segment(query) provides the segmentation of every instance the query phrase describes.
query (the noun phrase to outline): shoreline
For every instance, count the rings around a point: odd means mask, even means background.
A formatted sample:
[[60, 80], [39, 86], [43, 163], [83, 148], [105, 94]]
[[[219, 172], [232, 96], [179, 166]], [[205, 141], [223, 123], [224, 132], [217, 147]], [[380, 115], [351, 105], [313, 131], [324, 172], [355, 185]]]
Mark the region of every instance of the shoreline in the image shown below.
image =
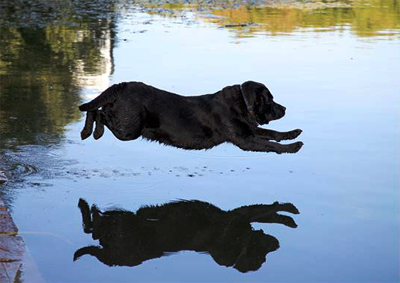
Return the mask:
[[13, 220], [9, 211], [0, 197], [0, 282], [7, 283], [20, 282], [20, 277], [22, 272], [22, 268], [24, 255], [26, 248], [25, 244], [22, 238], [18, 233], [18, 229]]

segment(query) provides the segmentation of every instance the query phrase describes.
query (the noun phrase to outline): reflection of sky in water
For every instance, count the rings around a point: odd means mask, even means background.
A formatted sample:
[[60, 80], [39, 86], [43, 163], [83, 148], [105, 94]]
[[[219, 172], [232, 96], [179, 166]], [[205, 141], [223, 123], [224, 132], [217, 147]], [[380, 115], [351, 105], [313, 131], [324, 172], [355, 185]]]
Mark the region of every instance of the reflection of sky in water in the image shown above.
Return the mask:
[[[400, 84], [397, 79], [400, 69], [399, 39], [383, 40], [379, 37], [356, 37], [346, 25], [341, 32], [331, 31], [320, 33], [291, 32], [289, 36], [256, 35], [251, 38], [236, 38], [232, 32], [200, 20], [188, 25], [189, 18], [165, 18], [132, 12], [119, 24], [117, 30], [118, 44], [113, 51], [115, 69], [110, 83], [133, 80], [142, 81], [160, 88], [186, 95], [214, 92], [227, 85], [240, 83], [248, 79], [265, 82], [277, 101], [287, 107], [286, 117], [270, 124], [270, 128], [278, 130], [304, 129], [300, 138], [306, 145], [297, 155], [246, 153], [231, 145], [223, 145], [207, 151], [185, 151], [144, 141], [120, 142], [108, 132], [98, 142], [91, 139], [81, 142], [78, 135], [84, 121], [67, 126], [64, 141], [59, 148], [53, 148], [43, 155], [48, 164], [39, 164], [39, 171], [49, 173], [30, 175], [27, 188], [16, 196], [13, 205], [15, 219], [44, 278], [49, 281], [114, 281], [253, 281], [257, 282], [344, 281], [398, 281], [399, 249], [399, 102]], [[119, 267], [109, 268], [87, 256], [73, 263], [72, 256], [77, 248], [94, 243], [90, 238], [82, 233], [80, 214], [76, 205], [80, 196], [103, 208], [119, 206], [133, 211], [146, 204], [157, 204], [176, 199], [197, 199], [209, 202], [225, 210], [248, 204], [278, 201], [294, 203], [301, 213], [295, 217], [299, 227], [294, 230], [275, 225], [255, 224], [280, 241], [281, 248], [267, 256], [267, 261], [259, 271], [245, 274], [216, 265], [209, 256], [189, 252], [149, 261], [134, 268]]]

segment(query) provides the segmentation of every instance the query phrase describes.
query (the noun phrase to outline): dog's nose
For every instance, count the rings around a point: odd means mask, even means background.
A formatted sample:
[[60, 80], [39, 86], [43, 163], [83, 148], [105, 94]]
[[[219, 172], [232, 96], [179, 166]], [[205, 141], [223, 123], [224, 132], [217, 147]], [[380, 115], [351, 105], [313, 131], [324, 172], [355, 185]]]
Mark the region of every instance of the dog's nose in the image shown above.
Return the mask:
[[286, 107], [282, 106], [283, 110], [286, 111]]

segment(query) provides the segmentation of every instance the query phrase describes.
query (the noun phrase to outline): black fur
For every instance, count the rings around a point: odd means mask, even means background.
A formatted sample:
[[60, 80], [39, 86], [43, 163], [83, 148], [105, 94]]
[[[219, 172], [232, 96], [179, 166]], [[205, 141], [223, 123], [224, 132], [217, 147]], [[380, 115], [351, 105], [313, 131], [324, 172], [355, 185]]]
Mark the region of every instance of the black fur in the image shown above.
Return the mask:
[[134, 140], [141, 136], [146, 139], [185, 149], [208, 149], [225, 142], [229, 142], [246, 151], [251, 151], [285, 153], [294, 153], [300, 150], [304, 143], [300, 142], [284, 145], [269, 140], [279, 141], [296, 138], [302, 131], [298, 129], [287, 132], [279, 132], [261, 128], [257, 126], [267, 124], [271, 121], [283, 118], [286, 108], [273, 101], [273, 97], [265, 85], [255, 82], [249, 81], [239, 85], [228, 86], [213, 94], [186, 97], [155, 88], [140, 82], [119, 83], [110, 87], [92, 101], [79, 106], [80, 111], [87, 111], [85, 126], [81, 133], [82, 140], [88, 138], [92, 134], [94, 122], [96, 125], [93, 137], [98, 140], [104, 133], [104, 124], [120, 140]]
[[142, 207], [135, 213], [129, 211], [113, 210], [102, 212], [94, 206], [90, 209], [86, 201], [80, 199], [79, 205], [82, 215], [83, 225], [85, 233], [92, 234], [92, 239], [99, 240], [100, 246], [89, 246], [78, 249], [74, 254], [74, 261], [84, 255], [92, 255], [105, 264], [111, 266], [136, 266], [145, 261], [184, 250], [189, 250], [209, 254], [220, 265], [232, 267], [242, 272], [250, 271], [259, 269], [266, 259], [267, 254], [279, 248], [279, 241], [274, 237], [265, 233], [261, 230], [254, 230], [251, 226], [250, 222], [271, 223], [279, 223], [294, 228], [298, 227], [291, 217], [276, 213], [281, 211], [298, 214], [298, 210], [293, 204], [287, 203], [281, 204], [277, 202], [270, 205], [263, 204], [244, 206], [228, 211], [222, 210], [212, 204], [200, 201], [180, 201], [168, 203], [160, 206], [150, 206]]

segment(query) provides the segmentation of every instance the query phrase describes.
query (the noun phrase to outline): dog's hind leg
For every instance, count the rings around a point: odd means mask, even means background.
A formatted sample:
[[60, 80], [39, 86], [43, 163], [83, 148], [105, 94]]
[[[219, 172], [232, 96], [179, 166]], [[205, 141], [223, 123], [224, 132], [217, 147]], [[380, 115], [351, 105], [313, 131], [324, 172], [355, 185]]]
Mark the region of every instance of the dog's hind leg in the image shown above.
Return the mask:
[[94, 111], [88, 111], [86, 115], [85, 125], [82, 131], [81, 132], [81, 139], [84, 140], [89, 137], [92, 133], [93, 129], [93, 126], [95, 119], [96, 112]]
[[78, 205], [82, 215], [82, 225], [85, 233], [92, 233], [93, 227], [92, 219], [90, 209], [88, 204], [84, 199], [80, 199]]
[[102, 137], [104, 133], [104, 127], [103, 120], [101, 116], [102, 116], [102, 114], [101, 110], [96, 110], [95, 113], [95, 119], [96, 125], [95, 130], [93, 136], [96, 140]]
[[101, 111], [100, 117], [101, 122], [113, 133], [116, 138], [123, 141], [134, 140], [141, 136], [142, 132], [147, 120], [147, 113], [145, 107], [141, 105], [131, 105], [128, 111], [118, 111], [104, 107]]

